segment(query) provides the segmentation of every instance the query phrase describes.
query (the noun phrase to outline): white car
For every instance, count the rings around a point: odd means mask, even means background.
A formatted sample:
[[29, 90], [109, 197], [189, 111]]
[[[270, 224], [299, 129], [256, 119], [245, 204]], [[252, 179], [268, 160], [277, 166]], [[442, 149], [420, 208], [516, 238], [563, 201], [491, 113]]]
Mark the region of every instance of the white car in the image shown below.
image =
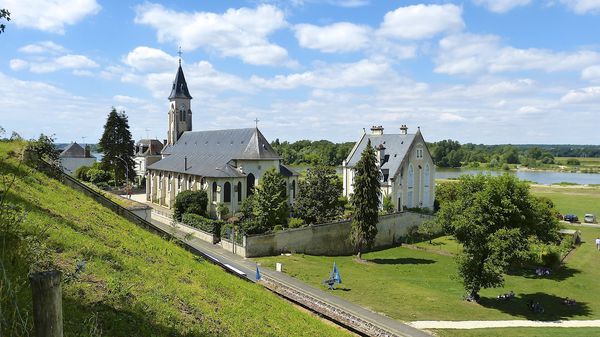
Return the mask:
[[584, 218], [584, 222], [587, 223], [596, 223], [596, 218], [594, 214], [585, 214]]

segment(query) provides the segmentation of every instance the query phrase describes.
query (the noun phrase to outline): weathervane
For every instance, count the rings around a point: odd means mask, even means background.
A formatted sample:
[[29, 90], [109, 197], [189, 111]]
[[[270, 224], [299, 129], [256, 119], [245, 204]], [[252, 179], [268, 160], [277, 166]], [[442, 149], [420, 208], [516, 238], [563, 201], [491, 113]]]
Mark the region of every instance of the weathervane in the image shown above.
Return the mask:
[[179, 46], [177, 54], [179, 55], [179, 65], [181, 65], [181, 54], [182, 56], [181, 46]]

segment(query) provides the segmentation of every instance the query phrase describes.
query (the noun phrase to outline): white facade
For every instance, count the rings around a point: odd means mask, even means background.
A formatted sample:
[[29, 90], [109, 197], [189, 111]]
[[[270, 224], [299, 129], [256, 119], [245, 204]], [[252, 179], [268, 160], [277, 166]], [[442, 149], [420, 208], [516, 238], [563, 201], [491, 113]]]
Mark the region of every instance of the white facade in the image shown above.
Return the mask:
[[[343, 180], [344, 196], [349, 197], [353, 194], [354, 166], [366, 144], [367, 140], [371, 140], [371, 144], [376, 150], [381, 171], [381, 186], [382, 196], [390, 196], [396, 210], [401, 211], [405, 208], [424, 208], [433, 209], [435, 197], [435, 165], [420, 131], [414, 134], [401, 133], [384, 135], [383, 128], [377, 128], [370, 136], [365, 133], [357, 143], [343, 165]], [[379, 150], [380, 144], [387, 148]], [[388, 158], [382, 165], [381, 159]]]

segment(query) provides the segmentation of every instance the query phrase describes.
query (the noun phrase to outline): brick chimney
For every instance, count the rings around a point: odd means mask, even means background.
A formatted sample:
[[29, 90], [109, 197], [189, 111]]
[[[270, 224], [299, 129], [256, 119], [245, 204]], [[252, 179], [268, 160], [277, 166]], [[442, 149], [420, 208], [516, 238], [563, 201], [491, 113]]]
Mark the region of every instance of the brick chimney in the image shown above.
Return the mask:
[[383, 131], [385, 129], [380, 125], [378, 126], [372, 126], [371, 129], [372, 135], [383, 135]]
[[400, 134], [405, 135], [406, 135], [408, 131], [408, 127], [405, 125], [401, 125], [400, 130]]

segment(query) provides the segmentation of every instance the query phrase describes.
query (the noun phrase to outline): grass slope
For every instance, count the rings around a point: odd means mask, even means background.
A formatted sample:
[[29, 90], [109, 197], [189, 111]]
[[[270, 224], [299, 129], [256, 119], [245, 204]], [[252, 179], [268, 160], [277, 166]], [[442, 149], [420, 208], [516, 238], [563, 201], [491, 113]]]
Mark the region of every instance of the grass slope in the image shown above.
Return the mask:
[[531, 188], [532, 192], [536, 195], [550, 198], [554, 203], [557, 209], [563, 214], [577, 214], [581, 222], [583, 220], [583, 216], [587, 213], [592, 213], [599, 217], [600, 217], [600, 187], [588, 187], [578, 186], [570, 187], [533, 185]]
[[[29, 234], [47, 227], [44, 241], [49, 248], [54, 262], [67, 274], [74, 272], [77, 262], [85, 258], [88, 263], [79, 277], [63, 285], [63, 300], [65, 336], [301, 336], [338, 336], [346, 333], [321, 321], [317, 318], [301, 311], [257, 285], [240, 280], [208, 262], [200, 260], [175, 244], [164, 240], [123, 219], [86, 196], [24, 166], [17, 170], [14, 157], [0, 168], [0, 174], [16, 173], [20, 176], [9, 196], [10, 201], [23, 207], [29, 212], [21, 228]], [[9, 281], [17, 293], [16, 305], [30, 318], [31, 303], [30, 292], [26, 282], [27, 268], [24, 260], [2, 261]], [[2, 142], [0, 146], [0, 156], [5, 156], [8, 151], [16, 149], [17, 144]]]

